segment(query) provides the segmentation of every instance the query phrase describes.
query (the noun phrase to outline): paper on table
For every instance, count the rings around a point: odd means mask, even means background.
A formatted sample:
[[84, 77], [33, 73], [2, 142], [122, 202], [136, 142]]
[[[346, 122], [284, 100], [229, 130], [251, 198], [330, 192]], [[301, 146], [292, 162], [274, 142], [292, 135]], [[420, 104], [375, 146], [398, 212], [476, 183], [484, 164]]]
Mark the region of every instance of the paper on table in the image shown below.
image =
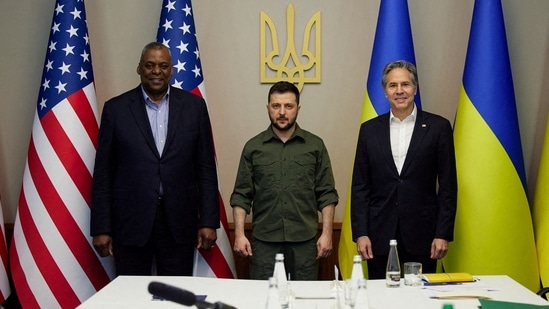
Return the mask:
[[335, 299], [338, 293], [334, 293], [331, 289], [329, 282], [326, 282], [325, 286], [314, 288], [316, 289], [311, 289], [309, 285], [305, 281], [301, 282], [293, 281], [291, 288], [293, 294], [296, 299]]
[[444, 291], [426, 290], [426, 291], [430, 298], [445, 299], [490, 299], [492, 298], [488, 291], [484, 290], [471, 290], [449, 291]]
[[499, 288], [495, 287], [488, 286], [477, 283], [462, 283], [464, 284], [441, 285], [437, 285], [433, 286], [429, 285], [423, 287], [427, 295], [431, 298], [463, 299], [464, 298], [468, 299], [472, 298], [483, 299], [490, 299], [491, 297], [488, 291], [493, 291], [500, 290]]
[[304, 290], [306, 289], [301, 289], [299, 290], [294, 292], [295, 294], [295, 299], [336, 299], [336, 293], [332, 293], [329, 291], [324, 290], [320, 291], [310, 290], [312, 289]]
[[496, 291], [500, 290], [500, 288], [491, 286], [489, 286], [477, 283], [467, 283], [463, 284], [441, 285], [427, 285], [423, 287], [424, 289], [429, 290], [444, 292], [448, 292], [468, 290], [477, 290]]

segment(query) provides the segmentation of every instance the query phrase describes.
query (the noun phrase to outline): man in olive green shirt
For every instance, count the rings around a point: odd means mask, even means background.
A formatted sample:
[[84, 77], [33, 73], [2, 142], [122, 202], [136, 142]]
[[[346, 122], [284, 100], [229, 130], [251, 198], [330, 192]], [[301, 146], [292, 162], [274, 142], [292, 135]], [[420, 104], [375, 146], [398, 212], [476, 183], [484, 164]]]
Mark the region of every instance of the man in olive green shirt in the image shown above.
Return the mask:
[[[316, 280], [318, 276], [318, 259], [328, 257], [332, 251], [332, 228], [334, 212], [338, 199], [328, 153], [321, 138], [302, 129], [296, 123], [299, 108], [299, 91], [296, 86], [288, 82], [277, 82], [269, 90], [267, 109], [272, 123], [267, 129], [248, 141], [244, 147], [241, 157], [235, 187], [230, 199], [235, 223], [235, 237], [234, 250], [239, 256], [250, 257], [250, 278], [255, 279], [266, 279], [273, 274], [275, 253], [284, 253], [286, 270], [290, 275], [292, 280]], [[248, 240], [244, 232], [245, 218], [252, 211], [252, 240]], [[322, 215], [322, 232], [317, 241], [318, 217], [319, 210]]]

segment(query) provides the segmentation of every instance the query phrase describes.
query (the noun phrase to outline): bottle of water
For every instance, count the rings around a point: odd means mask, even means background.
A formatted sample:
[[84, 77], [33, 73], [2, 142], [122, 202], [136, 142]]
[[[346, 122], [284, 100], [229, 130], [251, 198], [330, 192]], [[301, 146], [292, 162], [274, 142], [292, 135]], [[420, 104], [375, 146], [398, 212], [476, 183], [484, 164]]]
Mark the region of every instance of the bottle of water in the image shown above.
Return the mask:
[[390, 248], [387, 265], [386, 274], [386, 283], [387, 287], [399, 287], [400, 285], [401, 271], [400, 264], [398, 256], [397, 247], [397, 241], [393, 238], [390, 242]]
[[280, 309], [282, 308], [280, 303], [279, 296], [279, 292], [277, 286], [277, 282], [276, 278], [272, 277], [270, 277], [268, 283], [269, 281], [269, 286], [267, 296], [265, 309]]
[[287, 279], [286, 274], [284, 263], [284, 255], [281, 253], [277, 253], [275, 256], [275, 264], [273, 273], [273, 277], [276, 278], [279, 296], [279, 303], [283, 309], [288, 308], [289, 306], [289, 287]]
[[280, 285], [280, 281], [287, 281], [287, 278], [284, 263], [284, 254], [282, 253], [277, 253], [275, 256], [275, 262], [273, 274], [273, 277], [277, 278], [277, 279]]
[[362, 278], [364, 279], [359, 279], [358, 284], [358, 289], [357, 296], [355, 304], [354, 309], [369, 309], [369, 305], [368, 300], [366, 286], [366, 279]]
[[354, 255], [353, 260], [353, 264], [352, 268], [351, 279], [358, 282], [360, 279], [364, 279], [364, 274], [362, 266], [362, 259], [360, 255]]

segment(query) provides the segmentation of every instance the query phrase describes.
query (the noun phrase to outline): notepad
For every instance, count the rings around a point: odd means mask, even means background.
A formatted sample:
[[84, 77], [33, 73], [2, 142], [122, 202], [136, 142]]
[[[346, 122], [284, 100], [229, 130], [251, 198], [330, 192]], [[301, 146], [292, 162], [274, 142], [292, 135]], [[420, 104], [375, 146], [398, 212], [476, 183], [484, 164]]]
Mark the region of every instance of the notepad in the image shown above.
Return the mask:
[[422, 275], [422, 278], [425, 282], [433, 284], [434, 283], [454, 283], [469, 282], [473, 282], [474, 280], [472, 275], [468, 273], [426, 273]]

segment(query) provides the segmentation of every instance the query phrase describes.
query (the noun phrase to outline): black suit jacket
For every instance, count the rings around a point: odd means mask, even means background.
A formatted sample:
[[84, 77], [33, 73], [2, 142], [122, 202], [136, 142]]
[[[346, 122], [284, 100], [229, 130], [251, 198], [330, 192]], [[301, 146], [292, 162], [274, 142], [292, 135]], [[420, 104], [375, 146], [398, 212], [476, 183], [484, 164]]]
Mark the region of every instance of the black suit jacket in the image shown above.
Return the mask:
[[382, 115], [362, 124], [360, 130], [353, 172], [351, 198], [351, 212], [352, 232], [354, 241], [361, 236], [370, 236], [374, 254], [388, 254], [389, 240], [395, 237], [397, 226], [399, 226], [404, 247], [412, 254], [429, 254], [433, 238], [441, 238], [452, 242], [457, 200], [457, 182], [453, 134], [449, 121], [437, 115], [418, 110], [412, 136], [404, 164], [399, 176], [391, 151], [389, 113]]
[[217, 176], [211, 127], [206, 105], [203, 99], [174, 87], [170, 87], [168, 128], [166, 142], [162, 154], [158, 153], [150, 126], [140, 85], [138, 87], [110, 100], [105, 103], [102, 114], [95, 164], [92, 194], [91, 221], [91, 235], [110, 234], [114, 240], [124, 245], [143, 245], [149, 239], [154, 221], [161, 182], [169, 227], [176, 242], [195, 246], [198, 227], [219, 227], [219, 200]]

